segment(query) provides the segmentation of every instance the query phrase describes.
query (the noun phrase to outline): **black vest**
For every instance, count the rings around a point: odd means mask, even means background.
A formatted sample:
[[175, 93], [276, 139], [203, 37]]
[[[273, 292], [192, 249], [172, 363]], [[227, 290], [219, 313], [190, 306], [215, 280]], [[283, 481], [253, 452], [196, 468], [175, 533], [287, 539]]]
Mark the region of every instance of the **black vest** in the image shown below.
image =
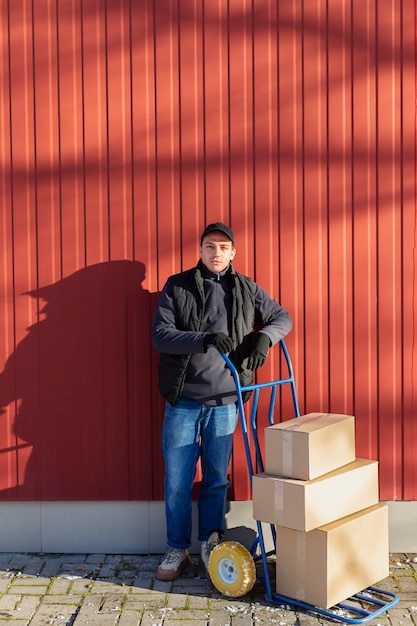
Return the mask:
[[[241, 386], [251, 384], [252, 372], [245, 367], [252, 340], [255, 323], [254, 283], [252, 279], [236, 272], [231, 266], [230, 278], [232, 282], [232, 305], [231, 318], [232, 322], [231, 335], [234, 341], [235, 349], [228, 355], [239, 372]], [[175, 307], [176, 326], [179, 330], [199, 332], [204, 314], [204, 292], [201, 262], [196, 267], [184, 272], [171, 276], [168, 280]], [[187, 367], [192, 354], [175, 355], [161, 352], [159, 364], [159, 388], [161, 395], [174, 406], [182, 393]]]

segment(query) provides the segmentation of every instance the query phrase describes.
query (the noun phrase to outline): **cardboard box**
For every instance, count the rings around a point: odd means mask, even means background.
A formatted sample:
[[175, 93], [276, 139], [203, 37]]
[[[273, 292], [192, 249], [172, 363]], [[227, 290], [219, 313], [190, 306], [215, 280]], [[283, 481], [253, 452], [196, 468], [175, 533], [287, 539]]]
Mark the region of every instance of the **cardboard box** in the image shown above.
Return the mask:
[[378, 462], [364, 459], [356, 459], [355, 461], [323, 476], [310, 481], [302, 481], [291, 479], [280, 478], [263, 473], [254, 475], [252, 480], [253, 512], [254, 519], [302, 531], [308, 531], [378, 503], [379, 499], [378, 476]]
[[355, 448], [355, 429], [353, 416], [337, 414], [310, 413], [306, 415], [265, 428], [265, 472], [276, 476], [306, 480], [310, 480], [316, 478], [353, 461], [356, 455]]
[[304, 533], [277, 526], [276, 592], [280, 594], [317, 606], [327, 609], [389, 576], [388, 513], [387, 504], [378, 504], [370, 508], [314, 530]]

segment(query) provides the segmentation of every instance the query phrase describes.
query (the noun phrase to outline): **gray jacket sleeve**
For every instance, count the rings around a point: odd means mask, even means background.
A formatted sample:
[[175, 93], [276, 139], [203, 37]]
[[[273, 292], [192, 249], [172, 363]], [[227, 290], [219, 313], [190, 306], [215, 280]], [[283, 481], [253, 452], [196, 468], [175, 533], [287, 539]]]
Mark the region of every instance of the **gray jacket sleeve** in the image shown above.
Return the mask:
[[288, 311], [269, 295], [267, 291], [255, 283], [255, 307], [257, 319], [261, 327], [259, 331], [266, 334], [271, 341], [271, 345], [275, 345], [289, 333], [292, 327], [292, 320]]
[[152, 340], [154, 348], [159, 351], [170, 354], [188, 354], [204, 352], [203, 341], [205, 334], [201, 332], [177, 330], [177, 325], [175, 307], [168, 283], [166, 283], [159, 297], [158, 303], [154, 314], [152, 326]]
[[[169, 287], [169, 283], [166, 283], [160, 295], [153, 320], [152, 329], [152, 340], [154, 348], [159, 351], [171, 354], [191, 354], [204, 352], [203, 340], [205, 336], [204, 332], [177, 330], [175, 306]], [[261, 331], [268, 335], [272, 345], [277, 343], [292, 329], [292, 321], [288, 312], [278, 302], [271, 298], [267, 291], [255, 283], [255, 309], [257, 319], [261, 327]]]

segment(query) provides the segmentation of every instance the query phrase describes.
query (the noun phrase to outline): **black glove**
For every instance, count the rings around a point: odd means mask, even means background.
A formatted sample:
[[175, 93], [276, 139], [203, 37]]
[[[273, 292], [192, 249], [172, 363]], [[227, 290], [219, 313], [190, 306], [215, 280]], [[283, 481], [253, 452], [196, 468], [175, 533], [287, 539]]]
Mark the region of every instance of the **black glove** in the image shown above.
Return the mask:
[[260, 332], [255, 340], [250, 354], [248, 360], [248, 368], [253, 371], [263, 365], [267, 357], [271, 343], [269, 337], [264, 333]]
[[203, 344], [205, 353], [209, 345], [211, 345], [218, 349], [222, 353], [226, 353], [231, 351], [233, 347], [233, 339], [224, 333], [221, 332], [217, 333], [208, 334], [204, 337]]

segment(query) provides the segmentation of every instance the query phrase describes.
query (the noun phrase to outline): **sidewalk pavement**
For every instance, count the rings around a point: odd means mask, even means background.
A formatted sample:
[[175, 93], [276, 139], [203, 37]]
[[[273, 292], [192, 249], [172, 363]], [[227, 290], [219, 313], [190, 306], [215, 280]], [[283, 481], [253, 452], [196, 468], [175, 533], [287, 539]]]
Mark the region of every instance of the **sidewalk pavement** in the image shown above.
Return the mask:
[[[197, 567], [198, 556], [192, 556], [193, 564], [174, 582], [160, 582], [155, 577], [155, 572], [164, 555], [51, 554], [0, 553], [0, 626], [93, 625], [122, 626], [260, 626], [268, 624], [306, 626], [333, 623], [329, 620], [296, 611], [292, 608], [265, 602], [263, 587], [257, 582], [251, 593], [241, 598], [233, 599], [222, 597]], [[400, 602], [387, 613], [383, 613], [367, 623], [382, 626], [417, 626], [417, 558], [415, 554], [395, 554], [390, 557], [390, 576], [378, 584], [382, 588], [400, 594]]]

